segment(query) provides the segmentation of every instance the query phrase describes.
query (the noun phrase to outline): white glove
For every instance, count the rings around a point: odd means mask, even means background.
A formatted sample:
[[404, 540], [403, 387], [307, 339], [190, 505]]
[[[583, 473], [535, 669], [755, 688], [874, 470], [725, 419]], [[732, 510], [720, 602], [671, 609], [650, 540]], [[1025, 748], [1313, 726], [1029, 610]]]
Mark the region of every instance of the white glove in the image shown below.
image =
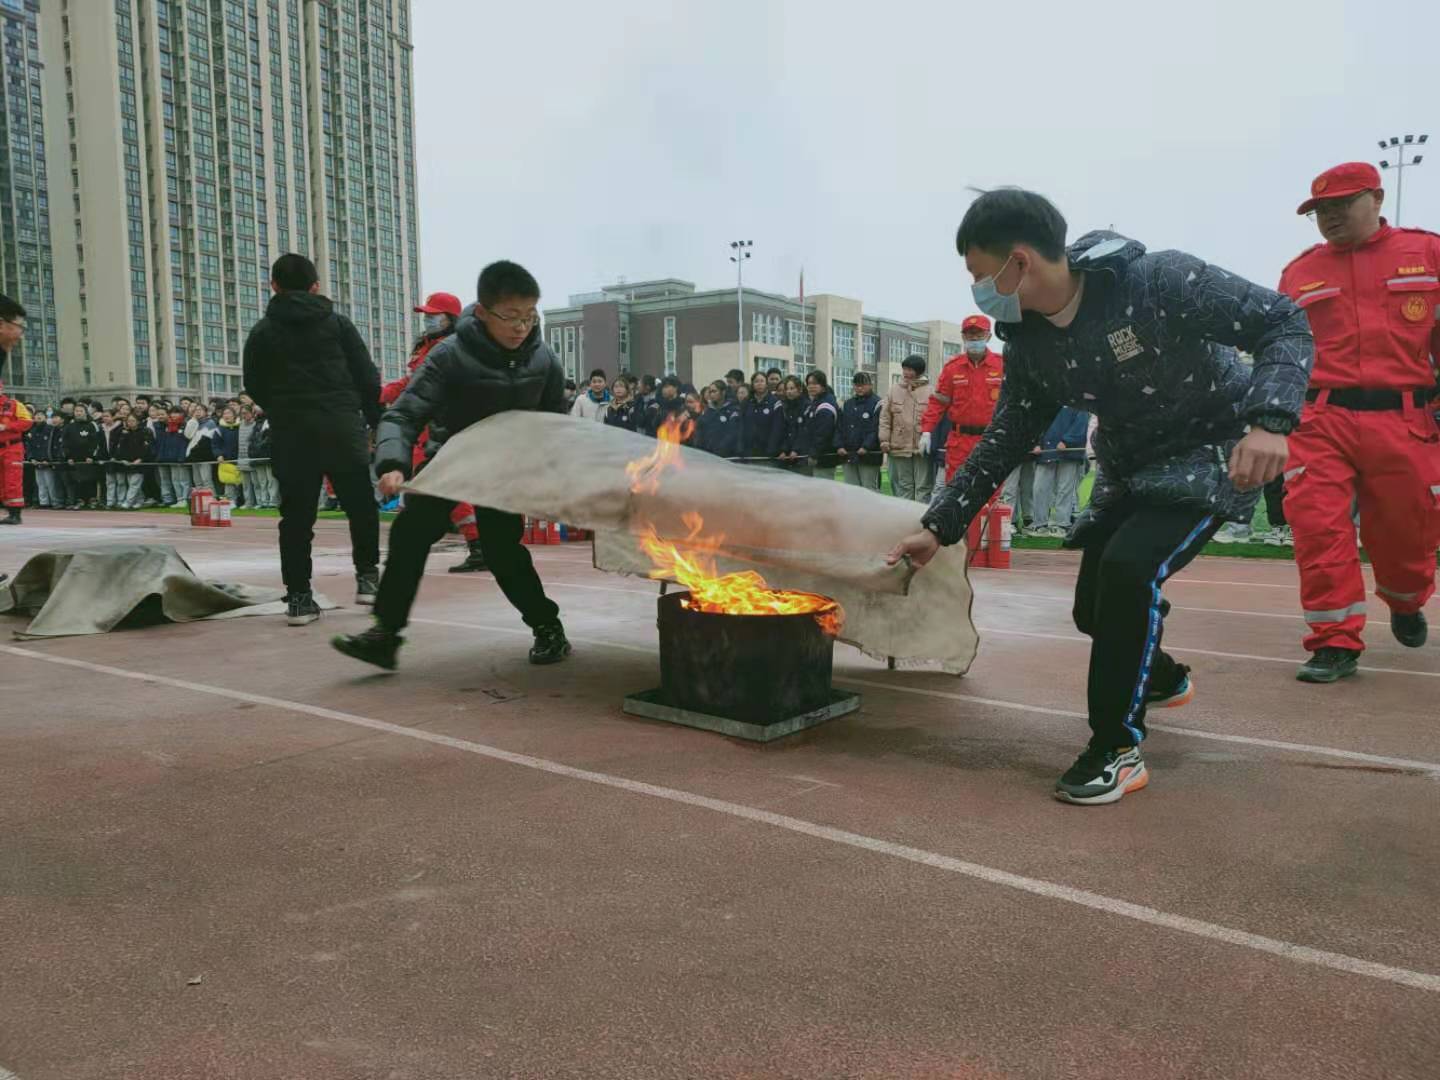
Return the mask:
[[930, 455], [932, 437], [930, 432], [924, 432], [920, 435], [919, 444], [919, 453], [924, 456]]

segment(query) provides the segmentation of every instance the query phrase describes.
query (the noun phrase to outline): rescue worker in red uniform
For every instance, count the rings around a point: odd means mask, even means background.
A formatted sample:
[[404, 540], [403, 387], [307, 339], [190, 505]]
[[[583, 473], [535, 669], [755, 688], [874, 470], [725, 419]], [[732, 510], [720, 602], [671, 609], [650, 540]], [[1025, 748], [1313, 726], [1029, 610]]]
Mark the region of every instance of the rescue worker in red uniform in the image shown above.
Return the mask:
[[[462, 311], [461, 302], [456, 295], [438, 292], [429, 295], [423, 304], [414, 308], [415, 312], [425, 315], [426, 329], [413, 348], [407, 367], [407, 374], [385, 385], [381, 390], [380, 404], [387, 408], [397, 400], [409, 384], [411, 376], [423, 362], [435, 344], [452, 334]], [[457, 503], [451, 514], [451, 520], [467, 543], [468, 552], [465, 560], [449, 569], [453, 573], [479, 572], [487, 569], [480, 546], [474, 508], [469, 503]], [[412, 473], [420, 468], [426, 460], [427, 429], [416, 442], [412, 452]]]
[[[23, 478], [24, 435], [32, 426], [31, 414], [24, 404], [6, 395], [0, 382], [0, 504], [8, 511], [0, 524], [21, 525], [24, 502]], [[4, 375], [8, 354], [23, 338], [26, 322], [26, 313], [20, 304], [0, 294], [0, 378]]]
[[1325, 242], [1308, 249], [1285, 268], [1278, 288], [1306, 311], [1315, 340], [1315, 362], [1299, 427], [1290, 437], [1284, 510], [1293, 531], [1310, 659], [1298, 670], [1301, 681], [1329, 683], [1356, 673], [1366, 615], [1366, 597], [1351, 513], [1358, 497], [1361, 541], [1370, 557], [1378, 596], [1390, 607], [1392, 634], [1406, 647], [1421, 647], [1428, 634], [1422, 607], [1433, 593], [1440, 528], [1440, 431], [1430, 405], [1436, 381], [1432, 360], [1440, 351], [1440, 234], [1391, 226], [1380, 214], [1384, 196], [1378, 171], [1366, 162], [1340, 164], [1317, 177], [1298, 213], [1313, 214]]
[[931, 436], [943, 417], [948, 416], [952, 425], [945, 449], [946, 483], [964, 463], [984, 432], [993, 414], [1003, 382], [1003, 358], [988, 348], [992, 325], [985, 315], [973, 315], [962, 321], [962, 335], [965, 345], [964, 354], [950, 358], [941, 372], [921, 420], [920, 453], [929, 454]]

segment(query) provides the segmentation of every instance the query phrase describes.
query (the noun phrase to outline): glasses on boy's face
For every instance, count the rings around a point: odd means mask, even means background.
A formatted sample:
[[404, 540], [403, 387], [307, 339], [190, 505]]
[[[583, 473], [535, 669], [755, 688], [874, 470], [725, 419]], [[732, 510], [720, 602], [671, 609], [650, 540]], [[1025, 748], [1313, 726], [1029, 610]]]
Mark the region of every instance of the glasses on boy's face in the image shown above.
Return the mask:
[[22, 317], [21, 319], [0, 319], [0, 321], [8, 324], [14, 326], [23, 333], [26, 329], [27, 323]]
[[499, 311], [492, 311], [485, 309], [490, 316], [500, 322], [517, 330], [527, 330], [539, 323], [539, 315], [534, 311], [522, 314], [517, 314], [513, 312]]

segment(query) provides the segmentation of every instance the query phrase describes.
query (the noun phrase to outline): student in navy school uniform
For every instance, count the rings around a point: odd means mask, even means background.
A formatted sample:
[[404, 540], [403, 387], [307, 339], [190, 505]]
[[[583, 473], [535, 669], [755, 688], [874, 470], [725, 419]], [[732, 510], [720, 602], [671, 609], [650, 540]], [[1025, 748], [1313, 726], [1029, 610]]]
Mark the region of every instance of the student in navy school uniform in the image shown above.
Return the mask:
[[815, 370], [806, 375], [806, 390], [810, 399], [802, 414], [804, 451], [811, 458], [813, 467], [812, 476], [833, 481], [840, 461], [835, 442], [839, 418], [839, 406], [823, 371]]
[[622, 376], [615, 379], [611, 388], [611, 399], [603, 418], [604, 424], [632, 431], [637, 431], [642, 410], [641, 403], [632, 396], [630, 380]]
[[751, 381], [750, 399], [744, 403], [741, 414], [740, 455], [747, 463], [772, 465], [778, 454], [784, 434], [784, 407], [781, 398], [772, 392], [766, 373], [756, 373]]
[[718, 380], [706, 388], [707, 406], [700, 420], [700, 436], [699, 445], [708, 452], [724, 458], [740, 457], [741, 429], [741, 415], [738, 403], [730, 394], [725, 382]]
[[781, 466], [799, 475], [813, 476], [813, 465], [805, 442], [804, 422], [807, 405], [804, 383], [795, 375], [785, 377], [782, 382], [783, 404], [781, 416], [782, 431], [777, 459]]
[[880, 403], [874, 394], [870, 376], [864, 372], [856, 372], [853, 378], [854, 395], [843, 406], [836, 441], [846, 483], [862, 487], [878, 493], [881, 489], [881, 470], [884, 456], [880, 446]]

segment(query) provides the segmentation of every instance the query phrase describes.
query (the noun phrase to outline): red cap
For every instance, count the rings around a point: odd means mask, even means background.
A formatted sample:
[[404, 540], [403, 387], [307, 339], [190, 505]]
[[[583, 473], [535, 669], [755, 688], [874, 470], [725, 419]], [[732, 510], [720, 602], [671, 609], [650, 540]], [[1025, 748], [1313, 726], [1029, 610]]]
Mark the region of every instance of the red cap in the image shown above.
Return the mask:
[[961, 325], [962, 332], [972, 330], [982, 330], [987, 332], [991, 332], [991, 322], [989, 318], [983, 315], [976, 314], [968, 317], [964, 319]]
[[452, 294], [440, 292], [436, 292], [429, 295], [423, 304], [414, 308], [414, 312], [426, 314], [447, 314], [455, 318], [459, 318], [462, 312], [462, 305], [458, 297]]
[[1311, 184], [1309, 198], [1298, 207], [1297, 214], [1303, 215], [1313, 211], [1319, 201], [1349, 196], [1364, 191], [1380, 189], [1382, 185], [1378, 170], [1371, 164], [1364, 162], [1348, 162], [1336, 166], [1320, 174]]

